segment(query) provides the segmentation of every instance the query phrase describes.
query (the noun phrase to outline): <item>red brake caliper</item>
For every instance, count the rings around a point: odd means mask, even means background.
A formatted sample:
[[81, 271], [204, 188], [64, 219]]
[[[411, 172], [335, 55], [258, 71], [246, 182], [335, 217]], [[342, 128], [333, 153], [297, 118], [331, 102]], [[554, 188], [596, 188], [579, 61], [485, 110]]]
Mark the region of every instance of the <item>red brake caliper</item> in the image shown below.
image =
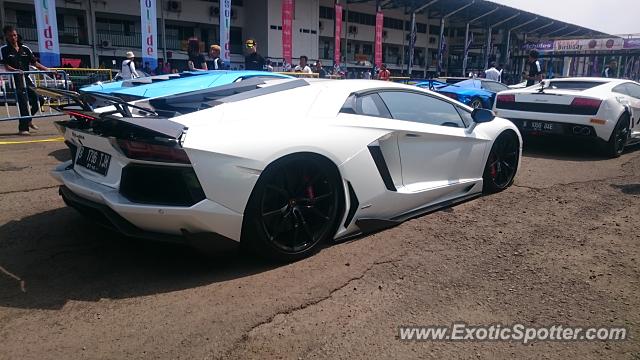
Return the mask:
[[495, 179], [497, 175], [497, 171], [496, 166], [497, 164], [495, 162], [495, 154], [494, 157], [492, 160], [493, 163], [490, 169], [490, 171], [491, 177]]

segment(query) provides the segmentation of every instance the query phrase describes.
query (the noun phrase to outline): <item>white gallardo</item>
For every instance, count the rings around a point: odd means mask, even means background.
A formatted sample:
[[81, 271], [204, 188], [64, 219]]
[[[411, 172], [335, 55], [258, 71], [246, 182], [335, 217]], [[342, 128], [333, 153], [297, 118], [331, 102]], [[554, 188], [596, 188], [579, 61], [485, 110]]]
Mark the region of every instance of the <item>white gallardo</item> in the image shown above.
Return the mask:
[[212, 239], [238, 241], [262, 255], [283, 260], [293, 260], [312, 254], [323, 242], [340, 240], [392, 226], [409, 218], [490, 192], [500, 191], [511, 185], [520, 163], [521, 137], [515, 125], [507, 120], [494, 117], [491, 111], [471, 108], [435, 93], [407, 85], [368, 80], [346, 80], [340, 81], [304, 79], [272, 81], [255, 79], [211, 89], [135, 103], [146, 110], [118, 105], [110, 111], [72, 111], [73, 120], [57, 123], [74, 155], [73, 160], [60, 165], [52, 173], [62, 184], [60, 192], [67, 203], [128, 235], [180, 241], [193, 235], [211, 234]]
[[497, 97], [494, 109], [499, 116], [512, 120], [522, 132], [550, 135], [567, 136], [598, 140], [605, 154], [612, 157], [619, 156], [626, 145], [636, 142], [640, 139], [640, 84], [629, 80], [598, 78], [563, 78], [546, 80], [539, 84], [529, 87], [501, 92]]

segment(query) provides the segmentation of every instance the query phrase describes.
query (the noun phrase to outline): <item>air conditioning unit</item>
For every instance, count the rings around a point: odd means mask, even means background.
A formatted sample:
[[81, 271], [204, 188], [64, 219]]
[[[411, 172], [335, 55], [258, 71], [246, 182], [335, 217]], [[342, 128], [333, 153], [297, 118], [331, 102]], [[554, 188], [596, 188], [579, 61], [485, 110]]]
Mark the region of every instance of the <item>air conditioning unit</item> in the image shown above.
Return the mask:
[[382, 34], [383, 39], [387, 39], [388, 35], [387, 31], [385, 29], [384, 31], [383, 29]]
[[112, 47], [112, 43], [111, 40], [102, 40], [100, 44], [100, 47], [103, 48], [110, 48]]
[[353, 25], [350, 25], [348, 29], [348, 33], [354, 35], [358, 33], [358, 27]]
[[324, 25], [322, 21], [319, 21], [319, 30], [323, 31], [322, 30], [324, 29]]
[[166, 10], [172, 12], [181, 12], [182, 3], [183, 2], [174, 0], [170, 0], [166, 2]]
[[216, 7], [212, 6], [209, 8], [210, 16], [213, 17], [218, 17], [220, 13], [220, 11], [219, 7]]

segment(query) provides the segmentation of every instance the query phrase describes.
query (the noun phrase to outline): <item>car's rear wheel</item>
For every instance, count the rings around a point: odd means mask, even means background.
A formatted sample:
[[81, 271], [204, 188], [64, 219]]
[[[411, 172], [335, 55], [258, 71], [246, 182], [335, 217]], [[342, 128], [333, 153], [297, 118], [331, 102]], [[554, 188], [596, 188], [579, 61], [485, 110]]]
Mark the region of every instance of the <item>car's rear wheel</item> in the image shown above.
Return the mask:
[[622, 153], [629, 139], [630, 133], [629, 127], [630, 121], [629, 114], [625, 113], [619, 119], [611, 135], [609, 140], [604, 145], [603, 151], [606, 156], [613, 158], [619, 157]]
[[483, 104], [481, 99], [480, 98], [474, 97], [471, 102], [470, 105], [470, 107], [475, 108], [483, 108]]
[[342, 210], [342, 187], [337, 169], [325, 158], [311, 154], [293, 155], [279, 160], [265, 169], [253, 191], [246, 210], [242, 242], [258, 255], [281, 261], [294, 261], [308, 256], [316, 252], [323, 242], [332, 238], [335, 233]]
[[518, 136], [512, 130], [507, 130], [502, 133], [496, 138], [489, 154], [483, 175], [483, 191], [486, 193], [494, 193], [504, 190], [512, 184], [514, 180], [518, 166], [520, 145]]

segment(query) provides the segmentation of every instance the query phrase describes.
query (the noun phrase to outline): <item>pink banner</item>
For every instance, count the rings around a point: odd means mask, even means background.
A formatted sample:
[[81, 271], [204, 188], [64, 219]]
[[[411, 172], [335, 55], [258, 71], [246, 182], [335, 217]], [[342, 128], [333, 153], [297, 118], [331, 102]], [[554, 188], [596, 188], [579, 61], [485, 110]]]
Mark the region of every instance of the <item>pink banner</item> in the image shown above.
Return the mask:
[[341, 43], [342, 21], [342, 13], [343, 9], [341, 5], [337, 4], [335, 6], [335, 29], [334, 52], [334, 65], [340, 65], [341, 61]]
[[282, 40], [283, 58], [286, 64], [292, 64], [292, 30], [293, 12], [294, 0], [282, 0]]
[[375, 41], [374, 62], [377, 68], [382, 65], [382, 43], [383, 25], [383, 21], [384, 17], [382, 12], [377, 12], [376, 16], [375, 35]]

